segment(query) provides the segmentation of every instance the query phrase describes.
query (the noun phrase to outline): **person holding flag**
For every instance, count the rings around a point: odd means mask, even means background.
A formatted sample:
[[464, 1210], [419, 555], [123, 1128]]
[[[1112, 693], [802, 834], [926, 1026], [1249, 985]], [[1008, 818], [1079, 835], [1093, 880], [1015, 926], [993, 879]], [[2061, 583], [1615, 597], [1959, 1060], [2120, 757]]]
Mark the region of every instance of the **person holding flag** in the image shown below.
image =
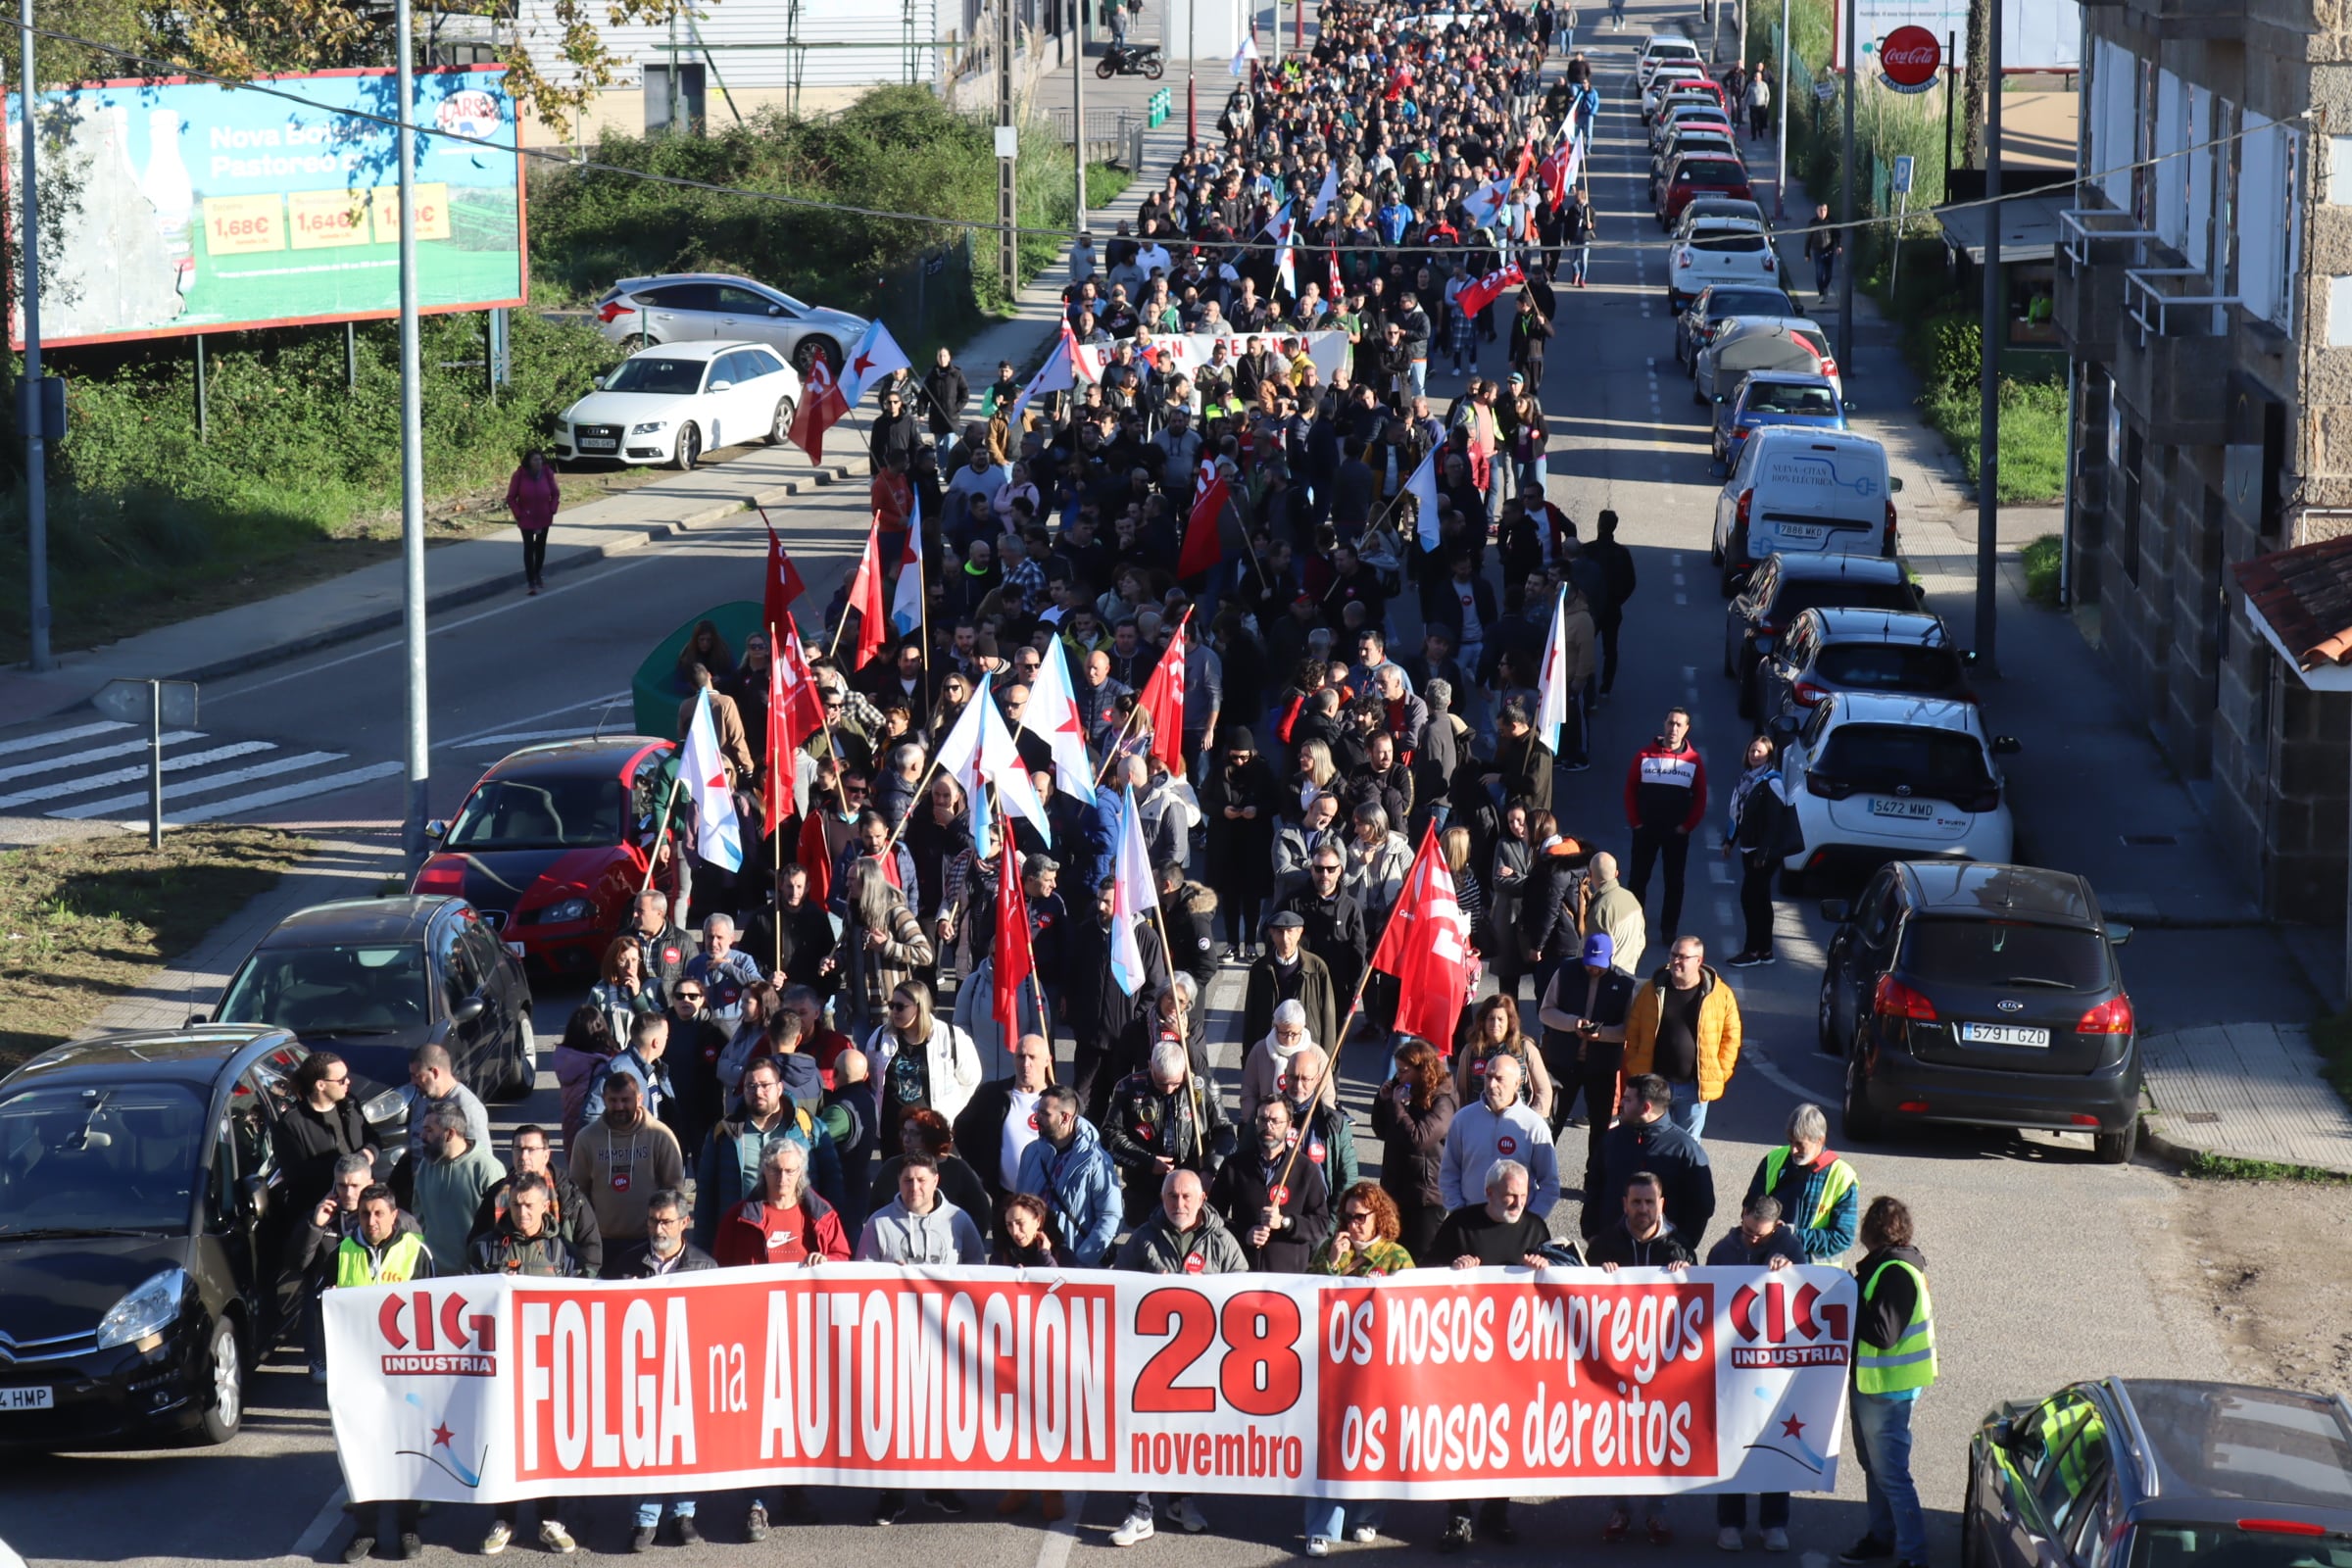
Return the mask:
[[885, 570], [882, 558], [882, 527], [876, 518], [846, 592], [842, 619], [837, 625], [829, 654], [837, 654], [851, 612], [858, 616], [858, 629], [850, 663], [852, 670], [861, 669], [884, 646], [889, 618], [884, 592]]

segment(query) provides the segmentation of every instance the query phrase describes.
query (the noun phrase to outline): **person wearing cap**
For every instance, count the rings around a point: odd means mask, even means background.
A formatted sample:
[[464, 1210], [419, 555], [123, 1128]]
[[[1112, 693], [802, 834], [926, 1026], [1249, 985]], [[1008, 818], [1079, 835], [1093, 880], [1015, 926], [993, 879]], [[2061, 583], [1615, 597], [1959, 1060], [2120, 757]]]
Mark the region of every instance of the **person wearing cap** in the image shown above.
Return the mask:
[[1332, 1043], [1339, 1021], [1335, 987], [1327, 964], [1304, 947], [1305, 920], [1299, 913], [1287, 908], [1277, 911], [1267, 924], [1266, 950], [1250, 966], [1245, 990], [1242, 1040], [1252, 1043], [1271, 1038], [1278, 1009], [1287, 1002], [1299, 1004], [1307, 1038], [1317, 1043]]
[[1580, 1087], [1590, 1117], [1585, 1191], [1592, 1191], [1599, 1174], [1602, 1148], [1619, 1096], [1627, 1016], [1638, 986], [1634, 978], [1613, 965], [1613, 942], [1605, 932], [1596, 932], [1583, 939], [1581, 968], [1562, 965], [1549, 982], [1540, 1002], [1539, 1016], [1544, 1029], [1543, 1053], [1558, 1091], [1553, 1105], [1555, 1138], [1563, 1130]]

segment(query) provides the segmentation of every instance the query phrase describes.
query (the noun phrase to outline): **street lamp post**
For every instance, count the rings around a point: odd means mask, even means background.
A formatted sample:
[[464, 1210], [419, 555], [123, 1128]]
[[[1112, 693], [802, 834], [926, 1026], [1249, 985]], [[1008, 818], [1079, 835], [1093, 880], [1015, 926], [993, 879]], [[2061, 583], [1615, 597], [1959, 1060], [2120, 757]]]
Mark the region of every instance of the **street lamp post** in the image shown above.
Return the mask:
[[1086, 9], [1091, 0], [1074, 0], [1071, 9], [1072, 30], [1073, 142], [1073, 160], [1075, 172], [1075, 229], [1082, 233], [1088, 226], [1083, 87], [1085, 55], [1084, 42]]
[[1187, 136], [1188, 150], [1199, 145], [1198, 124], [1197, 43], [1197, 12], [1198, 0], [1185, 0], [1187, 16]]
[[35, 39], [33, 29], [33, 0], [22, 0], [20, 32], [23, 114], [21, 261], [24, 281], [22, 298], [24, 346], [20, 392], [21, 426], [25, 443], [25, 484], [29, 591], [28, 664], [35, 673], [54, 668], [50, 640], [51, 611], [48, 595], [45, 432], [42, 392], [36, 131]]
[[1843, 109], [1839, 248], [1839, 310], [1838, 359], [1846, 376], [1852, 376], [1855, 248], [1855, 113], [1859, 85], [1856, 65], [1857, 57], [1858, 0], [1846, 0], [1843, 50], [1845, 84]]
[[404, 635], [407, 669], [405, 760], [407, 788], [402, 839], [404, 858], [412, 871], [420, 866], [426, 853], [425, 827], [429, 804], [429, 735], [419, 345], [416, 271], [415, 120], [416, 107], [411, 0], [396, 0], [395, 24], [397, 35], [398, 280]]
[[1979, 668], [1996, 674], [1998, 469], [1999, 450], [1998, 362], [2003, 315], [2001, 295], [2001, 116], [2002, 6], [1996, 2], [1987, 8], [1986, 52], [1983, 77], [1986, 90], [1984, 266], [1982, 283], [1980, 408], [1981, 434], [1978, 514], [1978, 568], [1975, 612], [1975, 644]]

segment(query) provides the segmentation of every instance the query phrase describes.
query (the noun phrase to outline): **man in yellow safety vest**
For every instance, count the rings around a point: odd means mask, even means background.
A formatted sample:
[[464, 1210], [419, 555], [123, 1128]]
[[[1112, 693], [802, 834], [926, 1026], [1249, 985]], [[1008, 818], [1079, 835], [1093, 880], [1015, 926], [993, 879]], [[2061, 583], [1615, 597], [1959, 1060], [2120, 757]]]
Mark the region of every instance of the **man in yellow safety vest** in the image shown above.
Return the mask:
[[1838, 1558], [1848, 1568], [1891, 1558], [1901, 1568], [1925, 1568], [1927, 1553], [1924, 1519], [1910, 1468], [1913, 1409], [1918, 1396], [1936, 1380], [1937, 1365], [1925, 1256], [1914, 1248], [1914, 1220], [1906, 1205], [1892, 1197], [1874, 1198], [1862, 1219], [1859, 1236], [1867, 1253], [1854, 1272], [1862, 1290], [1855, 1331], [1850, 1413], [1857, 1456], [1865, 1471], [1868, 1532]]
[[[401, 1210], [389, 1186], [380, 1183], [369, 1186], [360, 1195], [357, 1227], [339, 1243], [334, 1255], [333, 1286], [337, 1288], [402, 1283], [433, 1278], [435, 1261], [416, 1220]], [[348, 1502], [344, 1509], [354, 1520], [354, 1534], [342, 1552], [342, 1561], [355, 1564], [372, 1554], [379, 1532], [397, 1537], [399, 1557], [411, 1560], [420, 1555], [419, 1506], [415, 1500], [391, 1500], [379, 1505], [373, 1502]]]
[[1827, 1149], [1827, 1116], [1820, 1104], [1802, 1103], [1793, 1108], [1787, 1123], [1788, 1144], [1770, 1151], [1758, 1164], [1746, 1195], [1749, 1200], [1769, 1195], [1779, 1200], [1785, 1220], [1796, 1231], [1809, 1262], [1835, 1263], [1854, 1243], [1859, 1212], [1858, 1178], [1851, 1165]]

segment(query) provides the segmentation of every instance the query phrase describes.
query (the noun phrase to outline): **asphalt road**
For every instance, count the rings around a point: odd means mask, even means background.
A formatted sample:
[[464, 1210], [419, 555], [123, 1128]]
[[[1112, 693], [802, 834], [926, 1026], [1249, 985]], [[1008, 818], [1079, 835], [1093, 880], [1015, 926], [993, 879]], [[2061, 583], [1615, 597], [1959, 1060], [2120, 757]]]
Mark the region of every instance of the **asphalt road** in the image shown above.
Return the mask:
[[[2093, 1164], [2085, 1139], [1945, 1132], [1852, 1152], [1868, 1193], [1894, 1192], [1913, 1204], [1936, 1288], [1943, 1377], [1919, 1409], [1916, 1461], [1939, 1560], [1952, 1560], [1966, 1438], [1987, 1406], [2095, 1375], [2224, 1376], [2223, 1350], [2182, 1281], [2155, 1273], [2147, 1239], [2173, 1225], [2177, 1206], [2155, 1169]], [[1581, 520], [1615, 507], [1643, 581], [1614, 702], [1596, 716], [1592, 771], [1560, 779], [1556, 799], [1564, 829], [1610, 839], [1620, 818], [1621, 768], [1670, 704], [1688, 705], [1717, 779], [1735, 777], [1742, 725], [1716, 668], [1723, 621], [1705, 543], [1713, 494], [1701, 432], [1670, 354], [1659, 252], [1601, 251], [1591, 291], [1565, 294], [1545, 393], [1566, 507]], [[212, 1562], [331, 1555], [343, 1539], [321, 1394], [282, 1359], [256, 1378], [247, 1433], [220, 1451], [18, 1461], [0, 1481], [0, 1534], [33, 1562]], [[435, 811], [454, 806], [480, 766], [527, 736], [589, 728], [654, 639], [707, 605], [748, 594], [758, 571], [758, 530], [737, 528], [637, 555], [530, 599], [441, 616], [434, 627]], [[1749, 1043], [1735, 1082], [1707, 1125], [1722, 1212], [1734, 1212], [1751, 1170], [1798, 1099], [1836, 1103], [1839, 1063], [1814, 1050], [1811, 1023], [1825, 925], [1815, 910], [1782, 906], [1779, 966], [1737, 975]], [[866, 1524], [864, 1495], [824, 1496], [820, 1529], [779, 1532], [764, 1548], [740, 1547], [736, 1508], [714, 1498], [701, 1559], [793, 1556], [813, 1568], [895, 1555], [1010, 1568], [1059, 1568], [1072, 1550], [1100, 1550], [1125, 1500], [1102, 1495], [1058, 1530], [996, 1520], [987, 1503], [956, 1522], [920, 1507], [887, 1537]], [[368, 644], [225, 682], [207, 694], [207, 725], [378, 758], [398, 758], [400, 668], [394, 648]], [[2306, 1014], [2294, 970], [2254, 933], [2146, 931], [2125, 956], [2143, 1021]], [[1301, 1548], [1298, 1507], [1289, 1500], [1213, 1497], [1210, 1536], [1138, 1548], [1215, 1568], [1270, 1563]], [[2132, 798], [2082, 799], [2087, 757], [2014, 771], [2020, 822], [2046, 853], [2078, 854]], [[1612, 239], [1654, 238], [1640, 190], [1640, 125], [1620, 99], [1603, 116], [1594, 193]], [[1551, 1561], [1564, 1542], [1594, 1542], [1606, 1505], [1587, 1498], [1522, 1507], [1517, 1546], [1479, 1545], [1474, 1561]], [[822, 589], [853, 552], [864, 519], [821, 493], [789, 520], [797, 558]], [[1834, 1497], [1799, 1498], [1792, 1533], [1805, 1568], [1816, 1568], [1861, 1531], [1860, 1474], [1848, 1463]], [[1686, 923], [1720, 956], [1740, 946], [1732, 885], [1719, 876], [1711, 843], [1693, 856]], [[1986, 695], [2001, 727], [2032, 717], [2063, 730], [2067, 694], [2014, 678]], [[1396, 1507], [1384, 1544], [1342, 1551], [1420, 1558], [1444, 1523], [1438, 1504]], [[301, 820], [395, 815], [397, 781], [299, 805]], [[1680, 1537], [1659, 1561], [1694, 1561], [1714, 1554], [1712, 1504], [1687, 1499], [1669, 1508]], [[1690, 13], [1637, 4], [1635, 26], [1584, 38], [1607, 81], [1619, 78], [1649, 19]], [[487, 1510], [444, 1507], [425, 1522], [430, 1555], [476, 1547]], [[573, 1525], [591, 1550], [624, 1550], [628, 1522], [618, 1500], [578, 1505]], [[1906, 515], [1908, 549], [1940, 562], [1964, 558], [1969, 539], [1924, 510]], [[1360, 1045], [1343, 1065], [1355, 1107], [1385, 1064]], [[541, 1038], [554, 1038], [571, 998], [543, 990], [537, 1014]], [[1964, 617], [1963, 579], [1931, 568], [1939, 607]], [[1211, 1002], [1237, 1007], [1240, 971], [1228, 969]], [[1228, 1044], [1219, 1062], [1230, 1081], [1239, 1058]], [[552, 1117], [552, 1093], [525, 1108]]]

